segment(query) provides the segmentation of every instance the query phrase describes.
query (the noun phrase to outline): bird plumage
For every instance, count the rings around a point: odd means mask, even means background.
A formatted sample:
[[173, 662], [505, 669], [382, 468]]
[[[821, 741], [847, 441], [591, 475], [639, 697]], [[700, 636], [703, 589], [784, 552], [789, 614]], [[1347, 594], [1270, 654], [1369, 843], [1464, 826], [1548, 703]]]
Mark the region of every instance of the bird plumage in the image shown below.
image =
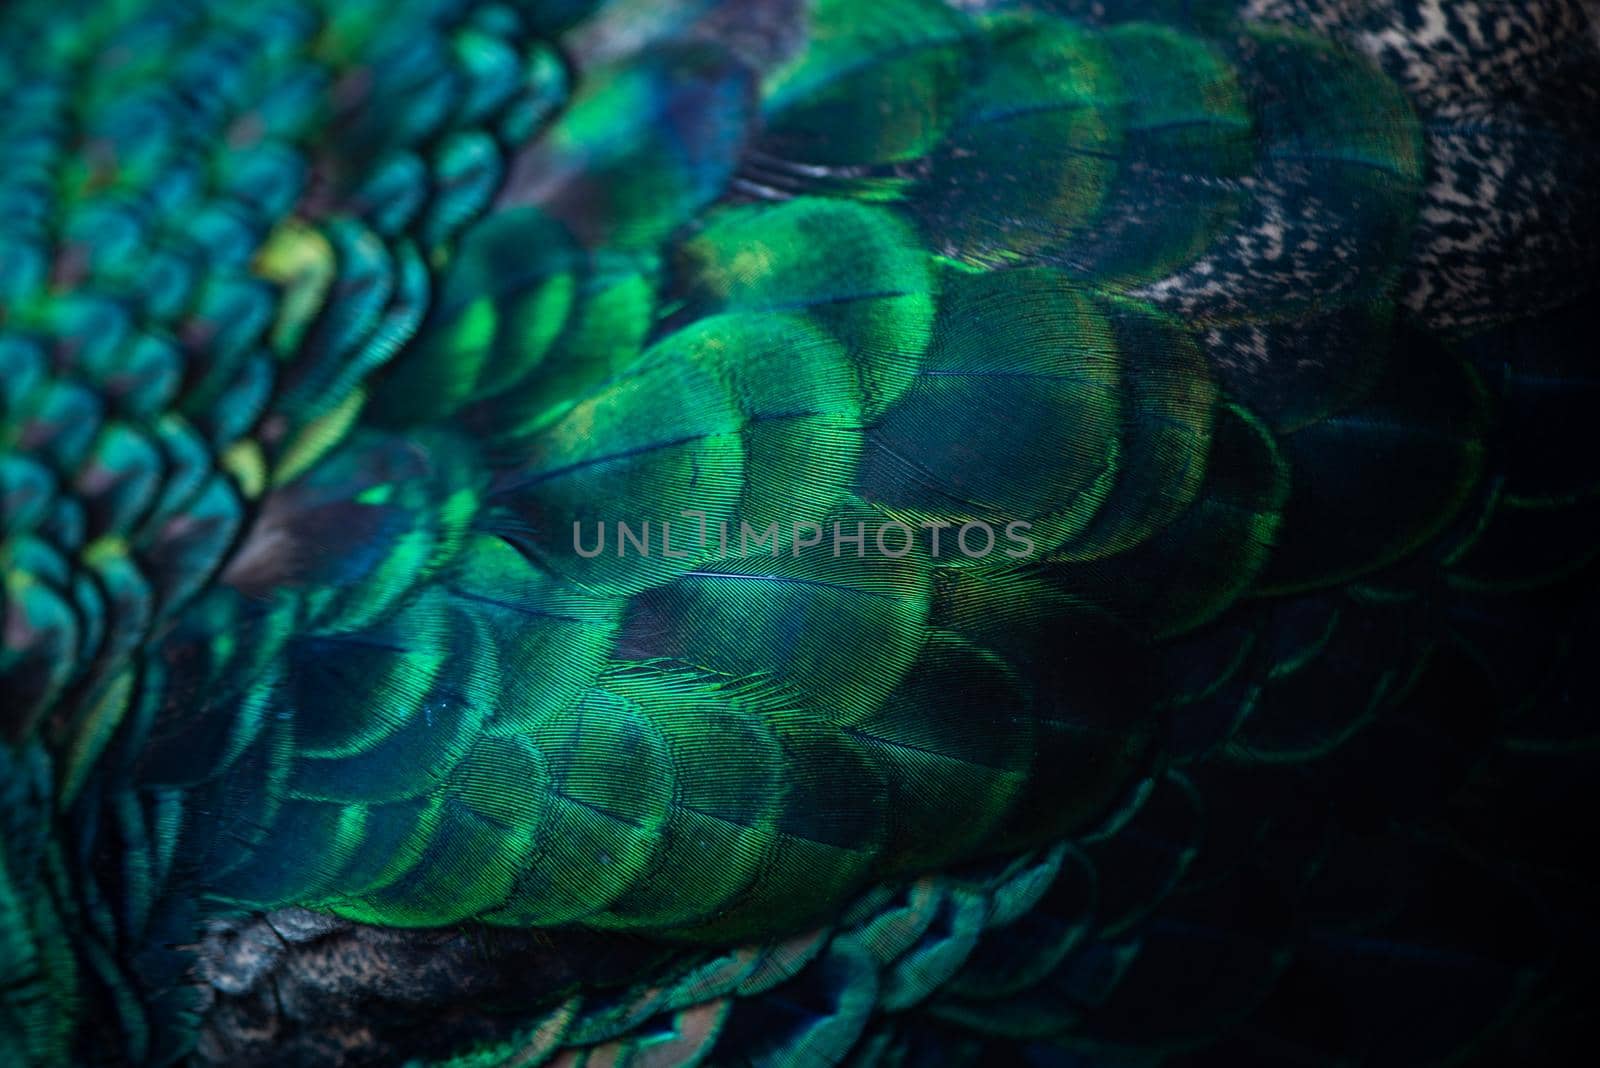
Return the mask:
[[1551, 826], [1584, 798], [1592, 688], [1582, 672], [1600, 532], [1584, 338], [1600, 260], [1600, 51], [1584, 4], [1336, 0], [570, 2], [128, 3], [27, 5], [5, 16], [0, 344], [6, 711], [0, 719], [0, 1058], [10, 1063], [871, 1064], [1421, 1063], [1555, 1048], [1592, 935], [1574, 832]]

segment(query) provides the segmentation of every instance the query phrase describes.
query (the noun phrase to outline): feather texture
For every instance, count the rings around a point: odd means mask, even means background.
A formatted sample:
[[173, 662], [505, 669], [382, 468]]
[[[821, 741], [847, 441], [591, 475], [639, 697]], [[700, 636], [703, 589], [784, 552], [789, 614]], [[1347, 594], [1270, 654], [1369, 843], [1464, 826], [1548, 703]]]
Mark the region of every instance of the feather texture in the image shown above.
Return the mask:
[[1597, 248], [1600, 52], [1577, 0], [1446, 8], [1435, 0], [1146, 0], [778, 1], [118, 3], [21, 4], [0, 47], [0, 510], [6, 703], [0, 726], [0, 1059], [8, 1063], [883, 1064], [1428, 1063], [1540, 1051], [1540, 1020], [1571, 1018], [1574, 967], [1595, 947], [1567, 836], [1544, 830], [1583, 793], [1594, 740], [1583, 662], [1600, 537], [1584, 343]]

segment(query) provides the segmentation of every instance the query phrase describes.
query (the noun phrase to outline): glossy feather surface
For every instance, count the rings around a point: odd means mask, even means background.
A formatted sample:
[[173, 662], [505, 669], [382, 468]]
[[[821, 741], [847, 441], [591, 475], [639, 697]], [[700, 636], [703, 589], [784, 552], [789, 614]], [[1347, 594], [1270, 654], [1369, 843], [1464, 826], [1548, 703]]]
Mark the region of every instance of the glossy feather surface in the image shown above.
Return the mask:
[[5, 563], [0, 772], [0, 1058], [8, 1063], [828, 1064], [1493, 1063], [1559, 1048], [1595, 938], [1573, 818], [1591, 789], [1594, 689], [1586, 674], [1600, 529], [1588, 320], [1600, 264], [1600, 35], [1577, 0], [1447, 6], [1434, 0], [682, 2], [126, 3], [24, 4], [0, 23], [0, 553]]

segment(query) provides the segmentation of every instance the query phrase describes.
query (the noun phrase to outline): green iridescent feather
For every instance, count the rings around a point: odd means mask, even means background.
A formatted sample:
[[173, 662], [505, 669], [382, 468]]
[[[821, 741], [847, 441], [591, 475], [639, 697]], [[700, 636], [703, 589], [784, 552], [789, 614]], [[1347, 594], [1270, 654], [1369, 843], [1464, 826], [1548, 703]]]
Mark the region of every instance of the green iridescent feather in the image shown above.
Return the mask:
[[[228, 940], [260, 916], [328, 925], [260, 951], [271, 963], [354, 939], [351, 1005], [408, 970], [395, 949], [470, 932], [510, 955], [414, 1003], [449, 1005], [448, 1026], [373, 1018], [353, 1057], [438, 1064], [983, 1063], [1091, 1055], [1130, 1064], [1206, 1047], [1238, 1064], [1269, 1050], [1404, 1064], [1454, 1056], [1482, 1033], [1433, 1025], [1428, 989], [1487, 1027], [1545, 973], [1542, 943], [1475, 938], [1471, 916], [1533, 916], [1538, 887], [1494, 816], [1506, 791], [1479, 770], [1592, 745], [1570, 715], [1600, 519], [1588, 439], [1582, 310], [1552, 310], [1595, 253], [1568, 235], [1594, 219], [1595, 105], [1576, 46], [1527, 48], [1540, 91], [1502, 76], [1510, 54], [1464, 26], [1430, 81], [1411, 60], [1426, 3], [1021, 3], [328, 3], [23, 5], [0, 48], [0, 546], [6, 704], [0, 727], [0, 1060], [45, 1064], [266, 1056], [241, 1021], [279, 964], [239, 977]], [[337, 1031], [287, 999], [262, 1011], [291, 1059]], [[1490, 235], [1454, 214], [1478, 133]], [[1353, 857], [1369, 845], [1406, 863], [1364, 883]], [[1302, 1008], [1393, 1022], [1343, 1034]]]

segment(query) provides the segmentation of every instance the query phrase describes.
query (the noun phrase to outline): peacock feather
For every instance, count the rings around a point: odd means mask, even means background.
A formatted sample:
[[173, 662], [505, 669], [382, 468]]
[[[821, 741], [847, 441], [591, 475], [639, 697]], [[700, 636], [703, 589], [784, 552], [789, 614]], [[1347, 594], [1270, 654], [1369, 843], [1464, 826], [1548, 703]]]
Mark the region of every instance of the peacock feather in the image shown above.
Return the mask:
[[0, 680], [0, 1064], [519, 1065], [1106, 1065], [1544, 1063], [1581, 1034], [1583, 976], [1600, 950], [1580, 828], [1594, 785], [1600, 483], [1589, 319], [1600, 290], [1600, 16], [1588, 0], [313, 0], [22, 0], [0, 15]]

